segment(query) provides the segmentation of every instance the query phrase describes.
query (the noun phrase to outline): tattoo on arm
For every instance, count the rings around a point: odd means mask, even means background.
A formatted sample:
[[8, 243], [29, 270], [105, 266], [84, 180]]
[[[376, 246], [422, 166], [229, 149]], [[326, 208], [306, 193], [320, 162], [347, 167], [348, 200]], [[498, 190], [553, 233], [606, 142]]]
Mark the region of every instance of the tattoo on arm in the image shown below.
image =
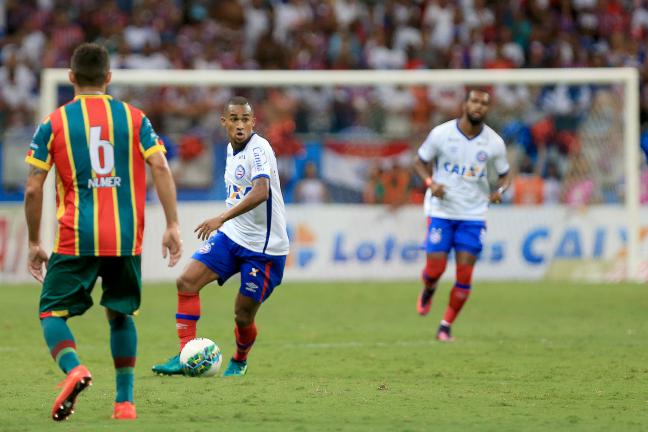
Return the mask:
[[33, 166], [30, 167], [29, 176], [39, 176], [47, 173], [48, 172], [40, 168]]

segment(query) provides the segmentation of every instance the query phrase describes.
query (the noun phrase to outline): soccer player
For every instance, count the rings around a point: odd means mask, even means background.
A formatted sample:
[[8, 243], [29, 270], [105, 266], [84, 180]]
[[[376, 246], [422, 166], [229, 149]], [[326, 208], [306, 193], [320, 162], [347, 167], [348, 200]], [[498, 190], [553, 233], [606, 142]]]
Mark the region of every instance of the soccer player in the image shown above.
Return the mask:
[[[274, 152], [268, 141], [254, 132], [255, 120], [253, 109], [244, 97], [232, 97], [225, 106], [220, 122], [226, 130], [229, 140], [224, 178], [227, 188], [226, 211], [201, 223], [195, 230], [199, 239], [206, 240], [193, 255], [192, 259], [176, 282], [178, 301], [176, 324], [180, 352], [188, 341], [196, 337], [196, 326], [201, 314], [199, 291], [210, 282], [217, 281], [220, 286], [233, 275], [240, 272], [242, 281], [234, 304], [236, 352], [231, 359], [223, 376], [243, 376], [247, 370], [247, 358], [257, 335], [255, 317], [261, 305], [281, 282], [289, 247], [285, 218], [285, 211]], [[183, 374], [178, 355], [174, 355], [167, 362], [151, 367], [155, 373], [166, 375]]]
[[[176, 265], [182, 250], [177, 217], [175, 187], [164, 153], [164, 148], [146, 116], [141, 111], [106, 94], [106, 88], [111, 79], [108, 52], [97, 44], [82, 44], [76, 48], [72, 56], [69, 77], [75, 92], [74, 100], [52, 112], [39, 126], [34, 135], [25, 161], [31, 166], [25, 190], [25, 212], [29, 236], [28, 267], [30, 273], [43, 284], [39, 308], [41, 324], [51, 355], [67, 376], [61, 384], [62, 389], [54, 403], [51, 414], [54, 420], [61, 421], [72, 415], [77, 395], [91, 384], [92, 376], [79, 359], [73, 335], [66, 322], [68, 318], [82, 314], [92, 306], [91, 292], [98, 277], [103, 278], [101, 303], [105, 308], [110, 327], [110, 345], [116, 373], [116, 396], [113, 414], [114, 419], [136, 419], [133, 397], [134, 368], [136, 358], [137, 336], [132, 314], [140, 307], [141, 276], [141, 258], [146, 188], [145, 161], [150, 166], [154, 184], [165, 212], [166, 228], [162, 240], [162, 254], [165, 259], [169, 253], [169, 266]], [[56, 192], [58, 225], [52, 255], [48, 258], [40, 242], [40, 229], [44, 181], [51, 167], [56, 166]], [[47, 272], [43, 278], [43, 264], [47, 264]]]
[[[470, 295], [473, 269], [483, 246], [483, 239], [486, 232], [485, 216], [489, 203], [499, 203], [504, 192], [511, 182], [504, 141], [494, 130], [483, 123], [491, 102], [490, 94], [482, 89], [470, 89], [462, 106], [462, 116], [433, 128], [419, 149], [414, 162], [414, 169], [427, 186], [425, 201], [425, 213], [429, 220], [426, 241], [426, 264], [422, 274], [424, 287], [417, 300], [417, 310], [420, 315], [428, 315], [437, 283], [445, 270], [449, 251], [454, 248], [456, 265], [456, 279], [450, 294], [450, 300], [436, 335], [437, 340], [447, 342], [452, 341], [451, 326]], [[499, 177], [495, 191], [490, 192], [487, 167], [491, 163]]]

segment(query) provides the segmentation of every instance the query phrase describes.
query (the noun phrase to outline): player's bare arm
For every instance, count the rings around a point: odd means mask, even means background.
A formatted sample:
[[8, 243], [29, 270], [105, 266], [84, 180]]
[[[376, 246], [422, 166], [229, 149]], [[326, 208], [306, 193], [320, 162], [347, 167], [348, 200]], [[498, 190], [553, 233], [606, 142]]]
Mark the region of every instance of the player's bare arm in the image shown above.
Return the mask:
[[165, 217], [167, 226], [162, 238], [162, 256], [166, 259], [168, 252], [169, 256], [168, 266], [173, 267], [179, 260], [182, 254], [182, 242], [180, 235], [176, 201], [176, 190], [174, 181], [166, 158], [162, 152], [157, 152], [148, 157], [147, 162], [150, 166], [154, 184], [165, 213]]
[[501, 203], [503, 194], [509, 187], [512, 181], [512, 177], [509, 171], [503, 175], [499, 176], [496, 187], [496, 190], [491, 193], [489, 199], [491, 203], [497, 203], [495, 204]]
[[413, 166], [415, 171], [420, 178], [431, 191], [432, 195], [439, 198], [443, 198], [445, 194], [444, 185], [433, 181], [432, 172], [432, 168], [429, 163], [425, 162], [417, 155], [415, 157]]
[[263, 202], [267, 201], [269, 197], [270, 183], [269, 179], [265, 177], [259, 177], [252, 182], [252, 189], [238, 204], [215, 217], [206, 220], [196, 227], [194, 231], [200, 240], [204, 240], [208, 239], [211, 233], [219, 229], [226, 221], [245, 213], [255, 208]]
[[25, 188], [25, 195], [24, 206], [28, 230], [29, 247], [28, 254], [28, 271], [35, 279], [42, 283], [43, 281], [43, 264], [47, 263], [48, 258], [40, 243], [40, 225], [42, 213], [43, 191], [43, 186], [48, 173], [49, 172], [31, 165]]

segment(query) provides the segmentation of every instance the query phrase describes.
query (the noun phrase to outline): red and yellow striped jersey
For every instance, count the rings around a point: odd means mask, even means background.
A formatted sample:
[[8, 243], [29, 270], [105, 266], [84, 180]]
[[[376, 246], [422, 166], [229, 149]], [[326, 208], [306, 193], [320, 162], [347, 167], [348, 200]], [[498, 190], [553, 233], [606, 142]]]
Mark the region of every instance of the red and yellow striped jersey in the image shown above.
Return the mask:
[[44, 170], [49, 170], [56, 165], [56, 191], [58, 227], [53, 251], [60, 254], [83, 256], [129, 256], [141, 254], [144, 223], [144, 212], [146, 192], [146, 177], [145, 160], [153, 153], [166, 150], [146, 116], [140, 110], [106, 95], [80, 95], [69, 103], [60, 107], [48, 116], [39, 126], [34, 135], [26, 159], [27, 163]]

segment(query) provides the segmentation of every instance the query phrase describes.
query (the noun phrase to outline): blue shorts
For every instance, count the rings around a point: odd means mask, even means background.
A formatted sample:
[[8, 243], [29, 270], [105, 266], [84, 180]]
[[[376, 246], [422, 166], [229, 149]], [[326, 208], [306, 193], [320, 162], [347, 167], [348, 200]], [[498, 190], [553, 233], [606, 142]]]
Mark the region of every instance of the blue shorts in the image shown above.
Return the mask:
[[425, 246], [426, 253], [443, 252], [448, 253], [453, 247], [456, 252], [467, 252], [478, 257], [483, 247], [483, 241], [486, 231], [486, 225], [484, 221], [449, 220], [435, 217], [431, 218], [428, 217], [428, 228]]
[[194, 260], [201, 262], [218, 275], [218, 284], [223, 285], [232, 275], [241, 272], [241, 285], [239, 290], [241, 294], [251, 298], [260, 303], [266, 300], [277, 286], [281, 283], [285, 266], [286, 256], [276, 256], [255, 252], [241, 246], [234, 242], [221, 232], [217, 232], [200, 246], [192, 256]]

